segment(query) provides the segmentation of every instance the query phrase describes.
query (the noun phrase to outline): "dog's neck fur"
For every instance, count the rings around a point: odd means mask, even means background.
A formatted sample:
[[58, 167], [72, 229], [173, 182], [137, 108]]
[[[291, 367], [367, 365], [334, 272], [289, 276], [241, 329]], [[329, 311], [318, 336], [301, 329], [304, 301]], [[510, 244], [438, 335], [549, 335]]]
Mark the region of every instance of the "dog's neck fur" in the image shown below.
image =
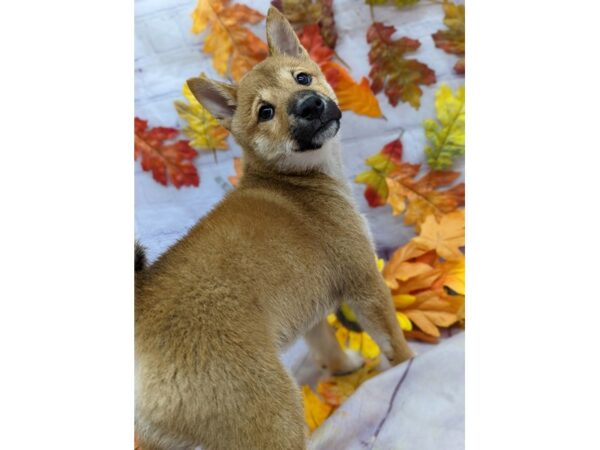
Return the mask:
[[284, 177], [286, 176], [307, 175], [311, 173], [321, 173], [334, 179], [349, 189], [348, 183], [345, 177], [343, 164], [341, 154], [341, 143], [337, 136], [325, 142], [320, 149], [316, 150], [301, 152], [288, 152], [279, 159], [268, 163], [256, 156], [253, 151], [245, 151], [243, 159], [243, 174], [276, 174]]
[[325, 143], [321, 149], [307, 152], [294, 152], [288, 153], [280, 160], [268, 163], [258, 157], [251, 151], [245, 151], [243, 159], [243, 175], [240, 185], [254, 185], [252, 178], [276, 180], [296, 185], [313, 185], [311, 178], [317, 178], [325, 176], [335, 180], [334, 184], [325, 183], [325, 185], [321, 184], [322, 188], [326, 185], [344, 198], [361, 217], [364, 231], [374, 250], [375, 246], [373, 238], [367, 222], [363, 215], [359, 213], [359, 209], [353, 197], [350, 184], [345, 176], [341, 152], [341, 143], [338, 135]]

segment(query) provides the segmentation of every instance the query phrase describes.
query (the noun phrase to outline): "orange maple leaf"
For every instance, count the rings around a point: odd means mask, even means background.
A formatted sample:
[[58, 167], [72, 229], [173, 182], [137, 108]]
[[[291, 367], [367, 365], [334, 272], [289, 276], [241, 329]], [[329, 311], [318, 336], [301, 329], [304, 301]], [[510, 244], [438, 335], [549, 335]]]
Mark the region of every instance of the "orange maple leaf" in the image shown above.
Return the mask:
[[409, 171], [403, 168], [408, 164], [401, 161], [395, 168], [391, 170], [386, 181], [389, 193], [387, 201], [392, 207], [393, 216], [404, 213], [404, 224], [409, 225], [416, 225], [417, 231], [427, 216], [434, 214], [436, 218], [441, 218], [444, 214], [449, 213], [464, 205], [465, 187], [464, 182], [442, 191], [438, 188], [451, 184], [460, 176], [460, 172], [448, 171], [430, 171], [418, 180], [413, 179], [414, 165], [407, 165], [412, 169]]
[[420, 106], [420, 100], [422, 93], [421, 85], [430, 85], [436, 83], [436, 76], [434, 71], [426, 65], [415, 59], [404, 59], [405, 53], [416, 51], [421, 45], [419, 41], [404, 36], [394, 41], [391, 37], [396, 30], [394, 26], [387, 26], [379, 22], [374, 22], [367, 31], [367, 42], [372, 45], [369, 54], [369, 63], [373, 66], [369, 74], [372, 81], [371, 86], [373, 92], [378, 93], [383, 90], [387, 96], [391, 105], [396, 106], [399, 101], [407, 102], [417, 110]]
[[400, 173], [397, 171], [402, 170], [408, 176], [415, 176], [419, 169], [420, 165], [410, 165], [402, 162], [403, 145], [400, 139], [396, 139], [383, 146], [380, 152], [367, 158], [366, 163], [371, 168], [359, 174], [355, 177], [355, 182], [366, 184], [364, 195], [370, 207], [375, 207], [384, 205], [388, 199], [389, 191], [386, 178], [391, 172]]
[[377, 207], [386, 203], [391, 204], [393, 215], [404, 214], [404, 222], [408, 225], [416, 225], [417, 231], [426, 217], [432, 214], [439, 218], [445, 214], [451, 212], [464, 205], [464, 182], [444, 190], [439, 189], [452, 183], [460, 176], [460, 172], [446, 171], [430, 171], [419, 179], [415, 179], [421, 168], [421, 164], [412, 164], [402, 161], [402, 142], [397, 139], [385, 145], [379, 153], [371, 156], [365, 162], [371, 169], [356, 175], [355, 182], [367, 184], [364, 195], [371, 207]]
[[445, 15], [444, 22], [447, 28], [446, 30], [439, 30], [432, 35], [436, 47], [441, 49], [450, 54], [454, 54], [460, 56], [460, 58], [454, 67], [455, 72], [461, 74], [465, 74], [465, 6], [454, 4], [446, 1], [443, 6]]
[[176, 128], [159, 127], [148, 129], [148, 122], [135, 117], [134, 154], [136, 161], [141, 154], [141, 166], [144, 171], [151, 171], [154, 179], [160, 183], [166, 186], [170, 180], [177, 189], [183, 186], [199, 186], [199, 176], [197, 170], [192, 161], [197, 156], [197, 152], [190, 146], [188, 140], [180, 140], [170, 143], [164, 141], [172, 140], [180, 133]]
[[235, 187], [237, 187], [240, 179], [242, 175], [242, 163], [241, 158], [237, 157], [234, 157], [233, 162], [235, 173], [235, 175], [231, 176], [228, 177], [229, 182]]
[[439, 337], [440, 335], [439, 327], [450, 327], [459, 321], [458, 310], [458, 303], [449, 301], [444, 294], [431, 291], [425, 291], [415, 296], [415, 302], [401, 310], [417, 327], [430, 336]]
[[411, 240], [405, 245], [397, 250], [391, 257], [385, 266], [382, 273], [387, 284], [392, 289], [398, 289], [398, 280], [402, 281], [406, 281], [410, 278], [432, 271], [432, 265], [425, 262], [415, 260], [427, 252], [418, 248], [416, 244]]
[[419, 330], [408, 330], [407, 338], [416, 339], [428, 342], [436, 342], [440, 334], [439, 327], [449, 327], [457, 323], [464, 323], [464, 254], [458, 249], [464, 245], [464, 212], [460, 210], [443, 216], [438, 225], [433, 215], [429, 216], [424, 223], [420, 235], [412, 239], [394, 253], [383, 269], [384, 278], [391, 290], [393, 301], [397, 312], [405, 315]]
[[339, 105], [341, 110], [349, 110], [365, 116], [377, 118], [383, 116], [379, 103], [372, 90], [366, 77], [362, 77], [360, 83], [356, 83], [346, 69], [337, 63], [332, 61], [321, 64], [322, 69], [333, 88], [338, 99]]
[[421, 227], [421, 231], [419, 236], [413, 239], [418, 248], [425, 250], [435, 250], [440, 257], [450, 261], [463, 259], [463, 254], [459, 249], [465, 245], [465, 228], [464, 211], [458, 210], [441, 217], [439, 223], [433, 215], [427, 217]]
[[219, 74], [224, 75], [229, 72], [234, 80], [238, 81], [248, 70], [261, 61], [267, 56], [267, 45], [243, 25], [248, 24], [255, 24], [264, 19], [263, 15], [257, 11], [245, 5], [239, 4], [230, 5], [230, 0], [199, 0], [196, 8], [192, 14], [193, 21], [192, 32], [198, 34], [210, 27], [210, 31], [206, 37], [203, 49], [205, 53], [212, 54], [213, 58], [213, 66]]

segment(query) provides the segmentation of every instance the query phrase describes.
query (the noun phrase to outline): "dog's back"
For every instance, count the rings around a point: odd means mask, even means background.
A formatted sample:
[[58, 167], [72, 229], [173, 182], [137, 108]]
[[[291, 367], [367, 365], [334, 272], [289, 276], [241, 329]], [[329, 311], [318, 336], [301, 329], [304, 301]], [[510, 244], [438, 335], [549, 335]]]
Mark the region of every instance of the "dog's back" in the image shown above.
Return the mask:
[[[279, 349], [306, 331], [334, 306], [337, 298], [335, 290], [347, 277], [344, 243], [355, 248], [358, 240], [366, 240], [355, 214], [347, 214], [352, 207], [341, 193], [339, 182], [316, 173], [311, 176], [286, 180], [279, 177], [268, 179], [245, 176], [237, 190], [229, 194], [224, 201], [154, 264], [138, 275], [136, 289], [136, 349], [137, 429], [145, 438], [146, 445], [175, 436], [165, 448], [183, 448], [211, 441], [218, 435], [220, 440], [234, 440], [222, 448], [245, 448], [227, 426], [229, 420], [250, 417], [248, 427], [264, 430], [264, 424], [255, 423], [265, 411], [264, 401], [284, 410], [300, 400], [287, 389], [288, 375], [284, 373], [278, 359]], [[286, 387], [277, 387], [284, 380]], [[280, 419], [269, 418], [274, 424]]]

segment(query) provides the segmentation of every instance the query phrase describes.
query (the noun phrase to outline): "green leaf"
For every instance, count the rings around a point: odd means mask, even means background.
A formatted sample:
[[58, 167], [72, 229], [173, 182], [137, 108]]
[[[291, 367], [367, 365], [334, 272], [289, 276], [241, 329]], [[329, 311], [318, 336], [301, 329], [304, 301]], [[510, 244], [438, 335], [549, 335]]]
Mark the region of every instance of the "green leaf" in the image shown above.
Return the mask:
[[450, 87], [444, 84], [439, 89], [436, 95], [435, 103], [437, 119], [426, 119], [423, 123], [425, 134], [429, 142], [425, 149], [428, 164], [432, 169], [439, 170], [451, 167], [457, 157], [464, 155], [465, 151], [465, 86], [459, 88], [454, 96]]

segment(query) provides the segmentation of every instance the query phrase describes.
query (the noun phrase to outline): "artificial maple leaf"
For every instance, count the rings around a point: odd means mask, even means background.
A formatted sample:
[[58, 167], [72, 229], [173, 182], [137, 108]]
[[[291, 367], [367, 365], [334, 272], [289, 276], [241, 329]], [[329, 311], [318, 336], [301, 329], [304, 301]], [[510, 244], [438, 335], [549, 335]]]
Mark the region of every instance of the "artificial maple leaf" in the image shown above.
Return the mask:
[[338, 35], [335, 26], [335, 22], [333, 10], [333, 0], [274, 0], [270, 3], [277, 8], [283, 13], [298, 33], [304, 26], [311, 24], [318, 25], [318, 30], [323, 39], [325, 45], [333, 49], [337, 42]]
[[[388, 197], [388, 187], [386, 181], [387, 175], [395, 169], [399, 168], [402, 160], [402, 155], [403, 147], [400, 139], [396, 139], [384, 145], [380, 152], [367, 158], [365, 163], [372, 168], [359, 174], [355, 177], [355, 182], [367, 184], [364, 195], [369, 205], [373, 207], [384, 205]], [[413, 170], [415, 175], [418, 171], [418, 165], [411, 169], [411, 165], [404, 165], [405, 170]]]
[[464, 211], [458, 210], [445, 215], [438, 222], [433, 215], [427, 217], [421, 227], [420, 235], [413, 239], [418, 248], [426, 250], [435, 250], [440, 257], [450, 261], [462, 259], [463, 255], [459, 248], [465, 246], [465, 228]]
[[392, 206], [393, 215], [404, 213], [404, 222], [408, 225], [416, 225], [418, 231], [420, 225], [427, 216], [433, 214], [438, 217], [453, 211], [457, 208], [464, 205], [464, 182], [443, 191], [438, 188], [452, 183], [460, 176], [460, 172], [442, 171], [431, 171], [417, 180], [414, 178], [420, 170], [420, 164], [410, 164], [402, 161], [402, 143], [397, 140], [387, 144], [379, 153], [368, 158], [365, 163], [370, 166], [371, 170], [363, 172], [356, 177], [355, 182], [367, 184], [364, 195], [371, 207], [381, 206], [387, 202]]
[[405, 281], [412, 277], [426, 273], [432, 270], [432, 266], [424, 262], [415, 261], [417, 257], [424, 255], [425, 251], [418, 248], [416, 244], [411, 240], [404, 246], [396, 250], [384, 268], [383, 273], [384, 278], [388, 286], [392, 289], [398, 288], [398, 280]]
[[438, 337], [431, 336], [419, 330], [416, 329], [409, 332], [404, 333], [407, 340], [419, 341], [431, 344], [437, 344], [439, 341]]
[[326, 45], [333, 49], [336, 45], [338, 37], [337, 31], [335, 27], [335, 22], [333, 8], [333, 0], [319, 0], [322, 5], [322, 11], [321, 18], [319, 22], [321, 34]]
[[186, 103], [178, 100], [174, 102], [176, 110], [181, 118], [186, 121], [187, 125], [182, 131], [190, 140], [190, 145], [195, 149], [204, 151], [223, 150], [228, 149], [228, 145], [226, 139], [229, 134], [227, 130], [221, 126], [211, 113], [202, 106], [194, 96], [186, 83], [183, 83], [183, 94], [189, 103]]
[[323, 401], [313, 392], [309, 386], [303, 384], [302, 389], [302, 396], [304, 407], [305, 420], [311, 432], [313, 431], [324, 422], [331, 413], [333, 409], [331, 405]]
[[338, 326], [336, 333], [336, 337], [341, 348], [359, 352], [364, 358], [371, 359], [377, 357], [380, 353], [380, 349], [373, 339], [364, 331], [360, 332], [351, 331], [342, 326]]
[[305, 24], [318, 23], [322, 14], [322, 5], [320, 1], [306, 0], [273, 0], [271, 4], [281, 11], [292, 25], [297, 29], [302, 28]]
[[398, 287], [393, 289], [392, 292], [394, 301], [398, 308], [402, 309], [406, 305], [397, 303], [401, 295], [414, 295], [414, 293], [419, 293], [431, 289], [434, 284], [440, 279], [442, 272], [439, 268], [435, 268], [427, 272], [417, 275], [401, 283], [398, 283]]
[[334, 89], [341, 110], [349, 110], [362, 115], [375, 118], [383, 116], [378, 101], [369, 85], [367, 78], [363, 77], [359, 83], [356, 83], [346, 69], [337, 63], [332, 61], [321, 64], [322, 69], [328, 80]]
[[197, 152], [192, 148], [187, 140], [180, 140], [169, 143], [165, 142], [176, 138], [179, 132], [176, 128], [159, 127], [148, 129], [148, 122], [135, 117], [134, 151], [135, 159], [141, 156], [141, 166], [144, 171], [152, 171], [153, 179], [166, 186], [170, 180], [177, 189], [183, 186], [199, 186], [199, 176], [197, 170], [192, 161], [197, 156]]
[[464, 205], [464, 198], [465, 194], [464, 183], [460, 183], [445, 190], [439, 189], [452, 183], [460, 176], [460, 172], [446, 171], [429, 171], [416, 181], [413, 176], [419, 171], [420, 165], [413, 165], [400, 161], [389, 172], [385, 181], [388, 188], [388, 196], [386, 200], [392, 207], [393, 216], [404, 213], [404, 224], [409, 225], [415, 225], [418, 231], [426, 217], [433, 214], [439, 219], [445, 214], [451, 212]]
[[334, 376], [318, 383], [317, 387], [317, 391], [328, 405], [334, 407], [338, 407], [346, 401], [353, 392], [364, 382], [378, 374], [379, 359], [366, 361], [364, 366], [351, 374], [339, 376]]
[[447, 328], [453, 325], [459, 321], [458, 308], [457, 302], [449, 301], [442, 293], [438, 293], [434, 291], [425, 291], [415, 296], [416, 301], [401, 310], [419, 329], [430, 336], [439, 337], [440, 335], [439, 327]]
[[204, 52], [213, 55], [213, 66], [219, 74], [224, 75], [229, 72], [234, 80], [238, 81], [248, 70], [261, 61], [267, 56], [267, 45], [243, 25], [248, 24], [255, 24], [263, 20], [264, 16], [257, 11], [245, 5], [239, 4], [230, 5], [230, 0], [198, 0], [198, 4], [192, 15], [193, 21], [192, 32], [198, 34], [210, 27], [210, 30], [204, 41]]
[[454, 261], [446, 261], [441, 264], [441, 267], [443, 271], [442, 280], [441, 279], [442, 284], [458, 294], [463, 295], [465, 294], [465, 258], [463, 257]]
[[377, 93], [383, 90], [393, 106], [397, 105], [399, 101], [407, 102], [417, 110], [420, 106], [420, 100], [422, 93], [420, 85], [430, 85], [436, 82], [435, 72], [426, 65], [415, 59], [404, 59], [405, 53], [416, 51], [421, 45], [419, 41], [404, 36], [394, 41], [391, 37], [396, 30], [394, 26], [387, 26], [380, 22], [374, 22], [367, 31], [367, 42], [372, 45], [369, 54], [369, 62], [372, 66], [369, 75], [372, 81], [371, 86], [373, 92]]
[[[377, 357], [381, 353], [378, 345], [365, 331], [355, 331], [346, 327], [339, 319], [337, 315], [332, 314], [328, 316], [328, 323], [334, 328], [337, 341], [342, 349], [349, 350], [357, 352], [367, 359], [372, 359]], [[397, 316], [398, 322], [402, 330], [407, 331], [412, 330], [412, 325], [409, 319], [402, 313], [398, 311]]]
[[439, 89], [436, 94], [435, 105], [438, 120], [427, 119], [423, 122], [425, 134], [429, 142], [425, 149], [428, 165], [434, 169], [444, 169], [452, 166], [454, 159], [464, 154], [465, 150], [465, 91], [464, 86], [457, 89], [455, 97], [450, 87], [444, 84]]
[[444, 22], [447, 28], [446, 30], [439, 30], [432, 35], [436, 47], [442, 49], [447, 53], [462, 56], [454, 67], [455, 72], [461, 74], [465, 74], [465, 6], [445, 1], [443, 6], [445, 15]]
[[[462, 272], [464, 281], [464, 259], [455, 262], [447, 261], [440, 263], [438, 254], [431, 250], [420, 249], [414, 239], [397, 250], [383, 270], [386, 281], [393, 281], [395, 286], [388, 284], [392, 290], [392, 298], [397, 314], [401, 314], [419, 329], [403, 328], [406, 338], [421, 340], [428, 342], [436, 342], [440, 335], [439, 327], [448, 327], [464, 320], [464, 296], [448, 295], [444, 287], [453, 284], [464, 293], [464, 282], [461, 290], [460, 284], [460, 270], [462, 261]], [[406, 278], [401, 283], [397, 282], [397, 272], [402, 270], [403, 264], [420, 264], [424, 270], [406, 274]]]
[[320, 30], [320, 26], [317, 24], [309, 24], [304, 26], [300, 32], [298, 32], [298, 36], [301, 43], [315, 62], [320, 65], [329, 61], [330, 61], [334, 54], [334, 51], [329, 47], [325, 45]]
[[241, 158], [237, 157], [234, 157], [233, 162], [235, 172], [235, 176], [229, 176], [228, 179], [231, 184], [235, 187], [237, 187], [240, 179], [242, 175], [242, 163]]
[[415, 262], [404, 262], [399, 264], [395, 273], [394, 274], [394, 279], [400, 281], [405, 281], [413, 277], [421, 274], [426, 273], [431, 270], [431, 266], [425, 263]]

